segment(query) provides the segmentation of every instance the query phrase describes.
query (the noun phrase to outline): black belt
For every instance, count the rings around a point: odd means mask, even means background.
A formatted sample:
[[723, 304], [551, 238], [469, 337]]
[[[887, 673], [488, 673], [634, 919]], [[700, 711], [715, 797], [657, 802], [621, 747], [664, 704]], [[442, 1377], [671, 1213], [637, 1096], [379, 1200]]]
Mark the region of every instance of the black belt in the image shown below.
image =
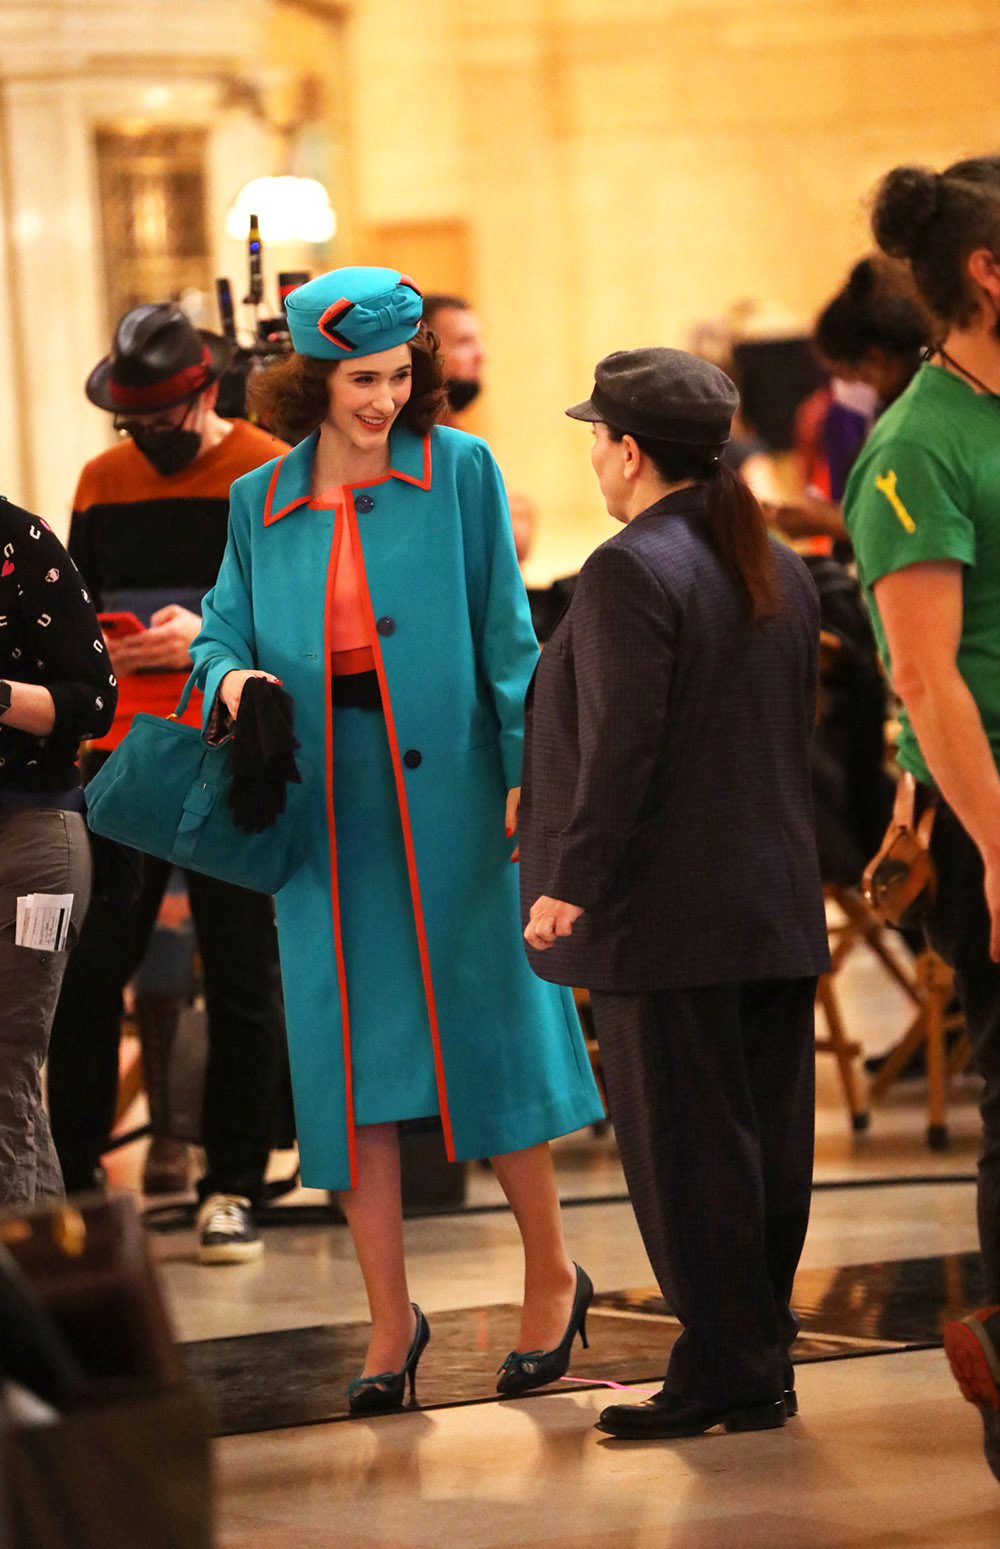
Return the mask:
[[373, 669], [361, 673], [343, 674], [335, 674], [331, 676], [331, 704], [337, 708], [357, 708], [371, 710], [379, 710], [383, 707], [377, 672]]
[[85, 814], [87, 810], [83, 787], [77, 786], [61, 791], [8, 791], [0, 790], [0, 816], [34, 808], [74, 811]]

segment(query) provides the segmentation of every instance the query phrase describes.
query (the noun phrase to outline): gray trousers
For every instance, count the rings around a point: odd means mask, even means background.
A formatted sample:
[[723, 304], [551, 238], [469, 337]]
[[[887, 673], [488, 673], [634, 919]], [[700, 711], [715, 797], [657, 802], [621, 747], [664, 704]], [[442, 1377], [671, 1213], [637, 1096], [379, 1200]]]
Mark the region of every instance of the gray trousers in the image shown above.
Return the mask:
[[[0, 814], [0, 1206], [21, 1206], [64, 1194], [63, 1182], [43, 1101], [42, 1070], [47, 1053], [50, 1031], [68, 954], [77, 939], [89, 903], [91, 886], [91, 857], [85, 821], [80, 813], [39, 807]], [[15, 945], [17, 899], [30, 893], [73, 894], [72, 920], [67, 950], [53, 953]]]

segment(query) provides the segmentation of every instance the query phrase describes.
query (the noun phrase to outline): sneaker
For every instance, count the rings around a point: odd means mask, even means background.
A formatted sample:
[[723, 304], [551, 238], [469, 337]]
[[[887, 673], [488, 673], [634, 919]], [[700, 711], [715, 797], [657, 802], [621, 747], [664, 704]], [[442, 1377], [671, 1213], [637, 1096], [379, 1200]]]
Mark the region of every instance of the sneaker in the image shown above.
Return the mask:
[[244, 1197], [215, 1193], [205, 1199], [198, 1210], [196, 1224], [198, 1235], [198, 1257], [200, 1262], [209, 1264], [224, 1263], [241, 1263], [259, 1258], [263, 1252], [263, 1243], [257, 1231], [252, 1217], [250, 1200]]
[[948, 1323], [944, 1330], [944, 1346], [953, 1373], [965, 1398], [979, 1407], [983, 1423], [985, 1456], [992, 1471], [1000, 1481], [1000, 1307], [992, 1306], [977, 1311], [960, 1320]]

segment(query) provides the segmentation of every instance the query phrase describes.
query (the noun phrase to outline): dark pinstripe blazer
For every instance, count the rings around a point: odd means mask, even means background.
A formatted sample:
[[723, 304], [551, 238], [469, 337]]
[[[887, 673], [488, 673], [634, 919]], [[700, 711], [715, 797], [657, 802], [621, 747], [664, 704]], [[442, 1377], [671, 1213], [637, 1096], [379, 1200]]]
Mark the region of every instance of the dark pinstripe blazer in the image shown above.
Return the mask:
[[571, 604], [544, 649], [528, 694], [520, 833], [522, 913], [543, 893], [585, 907], [571, 937], [542, 953], [526, 947], [534, 972], [554, 982], [617, 993], [811, 975], [828, 967], [827, 935], [812, 819], [808, 750], [815, 708], [819, 622], [816, 589], [802, 561], [781, 544], [773, 545], [785, 605], [778, 615], [755, 625], [746, 620], [735, 585], [701, 534], [705, 487], [694, 487], [659, 501], [595, 551], [584, 565]]

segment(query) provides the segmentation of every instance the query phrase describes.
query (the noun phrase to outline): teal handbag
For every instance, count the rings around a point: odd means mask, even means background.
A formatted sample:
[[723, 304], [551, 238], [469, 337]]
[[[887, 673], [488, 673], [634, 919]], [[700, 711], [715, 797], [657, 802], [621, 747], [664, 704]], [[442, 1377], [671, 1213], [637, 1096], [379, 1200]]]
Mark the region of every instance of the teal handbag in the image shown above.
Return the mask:
[[[308, 848], [313, 780], [310, 766], [298, 761], [302, 784], [288, 783], [285, 808], [271, 828], [250, 835], [236, 828], [227, 798], [232, 782], [228, 744], [208, 745], [201, 731], [178, 720], [140, 712], [134, 716], [129, 731], [85, 789], [88, 824], [92, 831], [119, 843], [236, 885], [267, 894], [277, 893], [304, 863]], [[191, 674], [174, 714], [178, 718], [184, 713], [194, 685]]]

